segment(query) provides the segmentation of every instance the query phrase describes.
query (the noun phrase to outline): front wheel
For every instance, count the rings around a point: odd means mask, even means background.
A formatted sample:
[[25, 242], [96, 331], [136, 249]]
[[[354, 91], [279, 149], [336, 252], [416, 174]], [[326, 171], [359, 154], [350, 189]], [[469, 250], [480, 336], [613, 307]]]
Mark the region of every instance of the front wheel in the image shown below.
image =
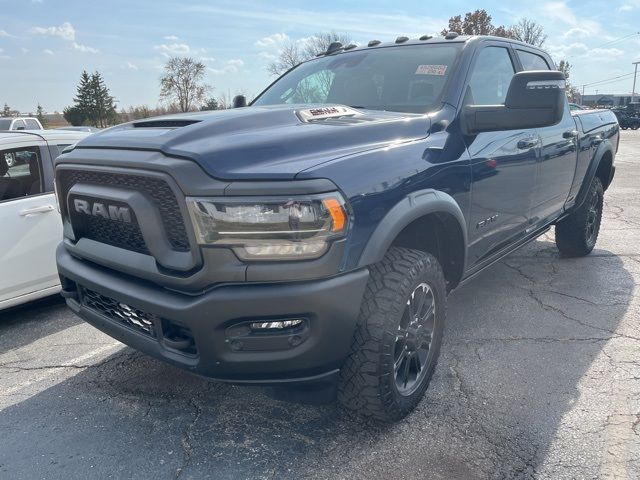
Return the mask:
[[386, 421], [398, 420], [408, 414], [421, 400], [431, 379], [439, 353], [446, 314], [446, 288], [444, 274], [438, 261], [434, 256], [420, 251], [403, 248], [391, 247], [382, 261], [370, 268], [370, 277], [365, 293], [350, 353], [342, 368], [338, 392], [338, 400], [343, 406], [360, 414]]
[[603, 208], [603, 198], [604, 190], [601, 181], [598, 177], [594, 177], [588, 191], [587, 196], [582, 205], [576, 210], [556, 225], [555, 232], [556, 245], [562, 254], [572, 257], [584, 256], [590, 253], [593, 249], [596, 243], [600, 227]]

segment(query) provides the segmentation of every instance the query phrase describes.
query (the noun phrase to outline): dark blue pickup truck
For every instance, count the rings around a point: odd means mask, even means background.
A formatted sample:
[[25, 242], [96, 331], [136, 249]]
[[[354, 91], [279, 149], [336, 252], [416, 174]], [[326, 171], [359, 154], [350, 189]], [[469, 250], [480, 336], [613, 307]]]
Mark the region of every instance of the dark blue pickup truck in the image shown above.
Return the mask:
[[342, 405], [366, 415], [389, 421], [406, 415], [423, 396], [435, 367], [444, 329], [447, 294], [477, 273], [555, 226], [556, 244], [563, 255], [582, 256], [593, 250], [600, 226], [604, 193], [612, 181], [620, 131], [615, 116], [607, 111], [569, 112], [563, 77], [545, 52], [523, 43], [495, 37], [466, 37], [450, 34], [445, 37], [400, 38], [387, 44], [374, 41], [365, 46], [332, 44], [325, 53], [288, 71], [245, 108], [134, 121], [90, 136], [59, 157], [56, 164], [56, 188], [64, 224], [64, 239], [56, 254], [65, 297], [71, 309], [94, 326], [134, 348], [188, 370], [218, 380], [252, 384], [334, 382]]

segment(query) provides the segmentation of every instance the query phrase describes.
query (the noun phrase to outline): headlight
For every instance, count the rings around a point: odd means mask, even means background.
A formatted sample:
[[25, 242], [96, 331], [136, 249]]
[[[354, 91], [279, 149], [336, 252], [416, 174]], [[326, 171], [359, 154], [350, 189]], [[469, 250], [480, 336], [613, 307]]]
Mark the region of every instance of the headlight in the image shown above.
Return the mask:
[[343, 198], [336, 192], [328, 194], [264, 198], [256, 197], [203, 198], [188, 198], [187, 203], [194, 226], [198, 242], [202, 245], [221, 246], [231, 247], [240, 258], [246, 260], [268, 260], [317, 258], [326, 252], [330, 241], [344, 236], [347, 231], [349, 219]]

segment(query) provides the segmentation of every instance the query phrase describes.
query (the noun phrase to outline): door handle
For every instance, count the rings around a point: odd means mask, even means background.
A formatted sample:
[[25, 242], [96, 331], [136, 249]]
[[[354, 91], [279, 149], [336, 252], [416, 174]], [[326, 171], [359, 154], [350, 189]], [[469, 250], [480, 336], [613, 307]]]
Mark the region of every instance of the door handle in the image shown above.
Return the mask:
[[51, 205], [44, 205], [42, 206], [41, 206], [25, 209], [19, 212], [20, 216], [22, 216], [26, 217], [38, 214], [46, 213], [50, 212], [54, 210], [54, 207]]
[[578, 131], [576, 130], [570, 130], [563, 132], [562, 136], [564, 137], [562, 138], [569, 139], [574, 138], [578, 136]]
[[519, 141], [518, 140], [517, 147], [518, 149], [523, 150], [533, 148], [537, 146], [539, 142], [540, 141], [536, 138], [531, 138], [527, 139], [523, 139]]

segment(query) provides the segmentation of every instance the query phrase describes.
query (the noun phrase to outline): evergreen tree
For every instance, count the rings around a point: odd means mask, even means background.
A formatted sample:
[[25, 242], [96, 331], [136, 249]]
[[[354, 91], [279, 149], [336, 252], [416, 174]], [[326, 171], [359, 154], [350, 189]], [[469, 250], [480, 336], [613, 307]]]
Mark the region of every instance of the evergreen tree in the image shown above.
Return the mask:
[[76, 121], [82, 116], [81, 124], [87, 123], [91, 124], [95, 124], [94, 103], [91, 88], [91, 77], [85, 69], [81, 75], [80, 81], [77, 87], [77, 94], [74, 98], [75, 106]]
[[87, 71], [83, 71], [77, 89], [77, 94], [74, 98], [74, 105], [66, 108], [64, 112], [65, 119], [74, 125], [90, 125], [100, 127], [105, 127], [113, 124], [117, 122], [117, 114], [115, 102], [100, 73], [97, 71], [90, 75]]
[[4, 117], [8, 117], [11, 116], [11, 108], [7, 105], [9, 104], [5, 103], [4, 106], [2, 113], [3, 118]]
[[48, 123], [47, 118], [45, 117], [43, 108], [38, 102], [37, 109], [37, 114], [36, 116], [39, 121], [43, 127], [44, 128], [46, 128]]

